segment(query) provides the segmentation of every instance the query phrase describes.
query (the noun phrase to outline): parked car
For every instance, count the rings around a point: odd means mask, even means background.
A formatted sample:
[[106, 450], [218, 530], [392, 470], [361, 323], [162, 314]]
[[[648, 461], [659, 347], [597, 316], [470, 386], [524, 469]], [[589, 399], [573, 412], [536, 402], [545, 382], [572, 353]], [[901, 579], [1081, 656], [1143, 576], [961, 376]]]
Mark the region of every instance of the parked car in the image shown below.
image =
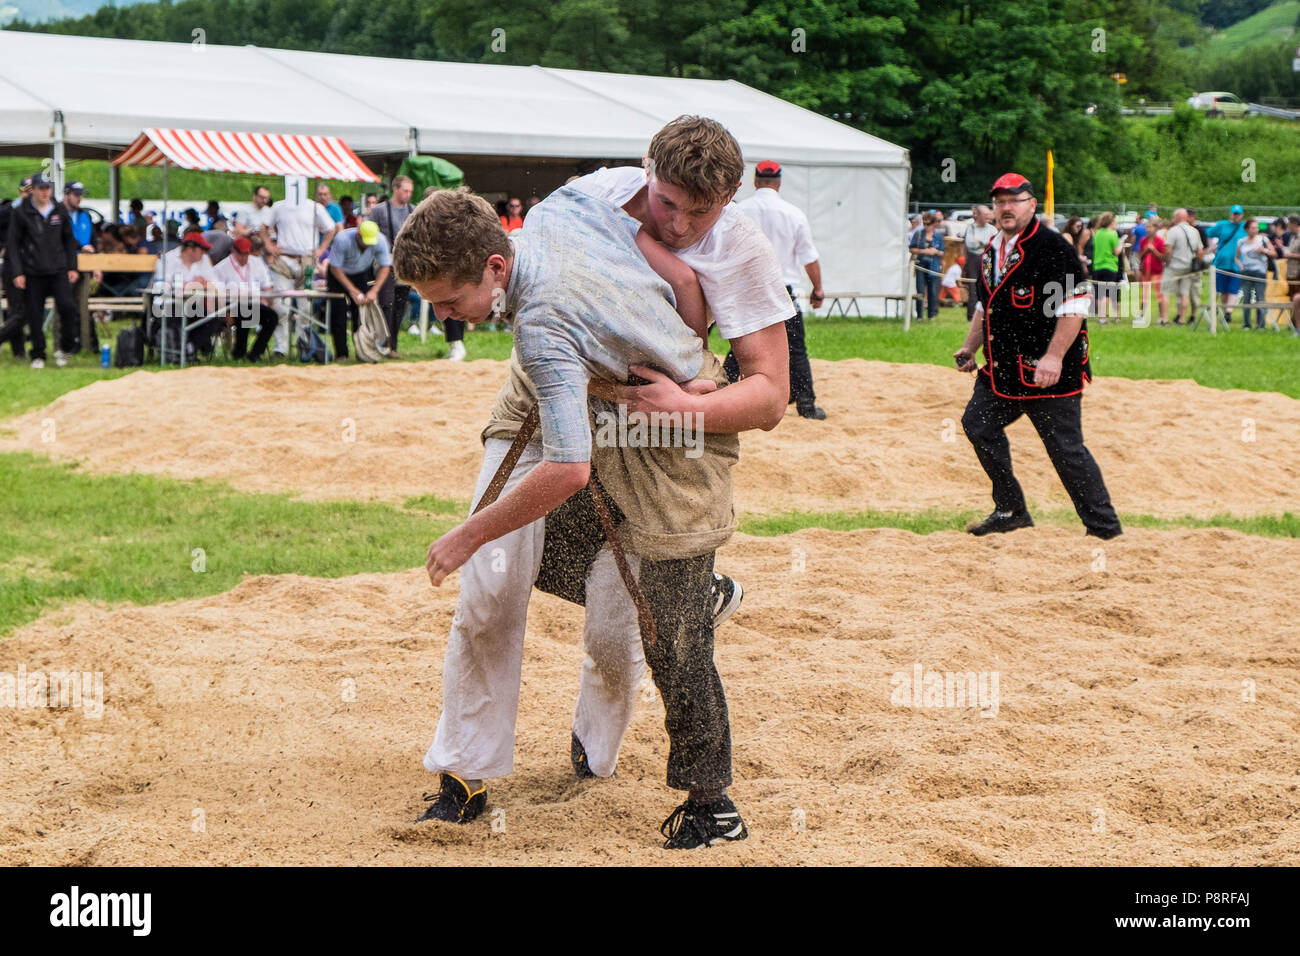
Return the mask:
[[1249, 115], [1250, 111], [1249, 105], [1230, 92], [1218, 91], [1198, 93], [1188, 99], [1187, 104], [1196, 109], [1205, 111], [1208, 117], [1240, 118]]

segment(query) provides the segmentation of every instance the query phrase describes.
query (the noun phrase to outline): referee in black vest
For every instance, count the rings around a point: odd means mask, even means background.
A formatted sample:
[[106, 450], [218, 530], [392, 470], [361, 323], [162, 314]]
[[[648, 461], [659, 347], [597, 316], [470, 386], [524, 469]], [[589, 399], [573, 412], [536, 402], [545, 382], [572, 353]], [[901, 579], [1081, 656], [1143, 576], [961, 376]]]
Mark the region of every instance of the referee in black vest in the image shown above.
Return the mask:
[[1083, 443], [1080, 400], [1084, 386], [1091, 378], [1085, 317], [1092, 298], [1070, 243], [1036, 218], [1036, 202], [1030, 182], [1017, 173], [1001, 176], [990, 190], [999, 231], [983, 251], [976, 287], [979, 300], [965, 342], [953, 356], [959, 371], [976, 371], [975, 351], [983, 345], [986, 362], [977, 375], [973, 394], [962, 418], [963, 428], [993, 485], [994, 512], [968, 530], [977, 536], [1034, 525], [1013, 470], [1005, 428], [1025, 413], [1030, 418], [1089, 535], [1109, 540], [1122, 532], [1098, 466]]

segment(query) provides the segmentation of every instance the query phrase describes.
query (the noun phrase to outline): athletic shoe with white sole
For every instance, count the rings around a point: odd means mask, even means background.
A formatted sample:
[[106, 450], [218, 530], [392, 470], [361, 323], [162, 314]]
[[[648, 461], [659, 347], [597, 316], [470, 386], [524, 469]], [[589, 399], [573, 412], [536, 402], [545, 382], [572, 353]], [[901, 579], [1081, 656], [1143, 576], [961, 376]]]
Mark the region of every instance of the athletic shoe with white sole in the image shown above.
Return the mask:
[[432, 802], [422, 816], [417, 819], [417, 823], [429, 820], [435, 820], [462, 824], [471, 822], [482, 812], [486, 804], [486, 788], [482, 785], [472, 793], [464, 781], [452, 774], [445, 772], [441, 774], [439, 791], [435, 794], [425, 794], [423, 800]]
[[450, 343], [449, 349], [448, 359], [452, 361], [463, 361], [466, 357], [466, 349], [463, 341], [457, 341]]
[[715, 629], [729, 618], [741, 604], [743, 597], [743, 590], [740, 584], [729, 577], [715, 571], [713, 583], [711, 587], [711, 596]]
[[712, 846], [720, 843], [741, 841], [747, 838], [747, 829], [734, 804], [727, 796], [707, 804], [698, 803], [689, 799], [679, 806], [661, 826], [661, 834], [666, 837], [664, 849], [692, 849]]
[[30, 368], [35, 369], [42, 369], [46, 366], [43, 360], [44, 359], [36, 358], [30, 362]]
[[67, 366], [67, 355], [63, 352], [57, 349], [54, 354], [55, 362], [56, 366], [61, 368]]

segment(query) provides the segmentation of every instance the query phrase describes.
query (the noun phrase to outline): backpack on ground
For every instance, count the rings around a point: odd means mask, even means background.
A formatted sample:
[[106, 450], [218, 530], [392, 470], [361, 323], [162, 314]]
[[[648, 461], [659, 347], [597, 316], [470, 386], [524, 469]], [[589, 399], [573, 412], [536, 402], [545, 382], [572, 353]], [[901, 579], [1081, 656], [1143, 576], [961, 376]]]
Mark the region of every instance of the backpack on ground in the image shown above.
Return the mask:
[[333, 358], [332, 354], [326, 344], [313, 327], [307, 326], [300, 330], [297, 338], [299, 360], [304, 363], [314, 362], [318, 364], [325, 364]]
[[118, 333], [116, 340], [114, 360], [116, 368], [138, 367], [144, 365], [144, 335], [142, 327], [134, 324]]

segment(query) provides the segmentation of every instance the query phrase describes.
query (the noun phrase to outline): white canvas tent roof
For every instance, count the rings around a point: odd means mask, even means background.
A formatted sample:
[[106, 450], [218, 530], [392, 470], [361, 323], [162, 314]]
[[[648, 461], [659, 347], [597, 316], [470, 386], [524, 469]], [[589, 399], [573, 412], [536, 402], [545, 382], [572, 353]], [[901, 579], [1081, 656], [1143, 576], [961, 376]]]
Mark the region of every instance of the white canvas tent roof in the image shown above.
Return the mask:
[[63, 150], [68, 157], [110, 158], [152, 126], [341, 137], [357, 154], [399, 157], [417, 151], [442, 156], [460, 165], [475, 188], [544, 194], [575, 172], [607, 162], [638, 161], [655, 131], [682, 112], [706, 115], [723, 122], [738, 138], [748, 162], [774, 158], [787, 169], [782, 195], [809, 213], [829, 290], [900, 293], [906, 253], [901, 241], [910, 170], [907, 150], [735, 82], [609, 74], [556, 69], [375, 58], [273, 49], [107, 39], [0, 31], [0, 153], [31, 155], [53, 150], [61, 113]]

